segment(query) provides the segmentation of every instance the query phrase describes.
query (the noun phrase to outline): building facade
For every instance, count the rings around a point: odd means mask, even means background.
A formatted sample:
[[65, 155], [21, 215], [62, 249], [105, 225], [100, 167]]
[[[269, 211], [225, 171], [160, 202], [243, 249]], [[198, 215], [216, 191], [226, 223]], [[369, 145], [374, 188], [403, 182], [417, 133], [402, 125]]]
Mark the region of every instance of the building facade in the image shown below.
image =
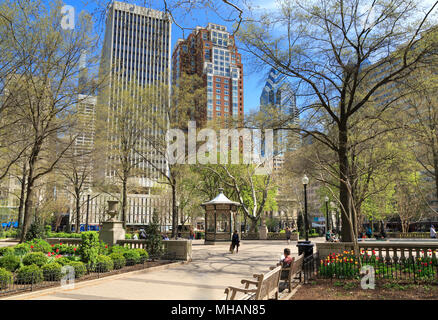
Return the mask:
[[[287, 123], [281, 124], [282, 127], [288, 127], [299, 126], [299, 114], [296, 102], [296, 96], [289, 83], [285, 80], [285, 76], [281, 74], [276, 70], [272, 68], [269, 73], [267, 80], [260, 97], [260, 107], [262, 112], [269, 112], [269, 108], [274, 108], [279, 116], [288, 119]], [[298, 133], [287, 130], [279, 129], [274, 131], [274, 155], [275, 155], [273, 168], [281, 168], [284, 161], [282, 156], [286, 152], [293, 151], [298, 148], [300, 141]]]
[[243, 67], [240, 55], [235, 44], [234, 36], [230, 34], [225, 26], [209, 23], [206, 28], [198, 27], [185, 39], [179, 39], [172, 55], [172, 80], [176, 85], [183, 72], [189, 75], [196, 74], [203, 79], [207, 104], [196, 107], [194, 120], [196, 120], [198, 126], [203, 127], [209, 121], [225, 121], [228, 119], [243, 119], [244, 112], [243, 95]]
[[[100, 76], [105, 82], [104, 89], [98, 94], [98, 102], [102, 105], [108, 105], [107, 111], [110, 122], [117, 121], [115, 114], [123, 111], [120, 93], [122, 89], [127, 89], [130, 84], [135, 83], [132, 87], [132, 95], [139, 95], [140, 88], [159, 88], [160, 85], [170, 86], [171, 18], [163, 12], [131, 4], [114, 1], [108, 8], [106, 23], [106, 27], [100, 71]], [[144, 188], [153, 187], [160, 175], [157, 169], [152, 166], [146, 161], [142, 161], [139, 155], [133, 155], [133, 159], [140, 174], [130, 181]], [[137, 118], [146, 121], [154, 114], [166, 117], [166, 109], [169, 105], [170, 97], [160, 95], [160, 99], [153, 108], [137, 105]], [[151, 126], [144, 134], [144, 139], [140, 139], [141, 150], [151, 150], [146, 135], [151, 135], [157, 139], [163, 135], [158, 128]], [[118, 148], [114, 132], [116, 126], [109, 123], [107, 135], [109, 149]], [[167, 164], [165, 159], [150, 151], [150, 155], [161, 169], [166, 168]], [[107, 169], [105, 174], [106, 178], [114, 178], [115, 171]], [[107, 161], [118, 161], [108, 157]]]

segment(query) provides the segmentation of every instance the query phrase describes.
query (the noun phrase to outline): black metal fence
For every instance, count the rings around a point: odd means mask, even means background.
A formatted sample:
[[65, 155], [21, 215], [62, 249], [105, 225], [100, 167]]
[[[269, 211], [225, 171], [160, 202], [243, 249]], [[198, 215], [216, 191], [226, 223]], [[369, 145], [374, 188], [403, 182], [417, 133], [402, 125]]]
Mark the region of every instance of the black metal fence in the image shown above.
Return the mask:
[[136, 270], [140, 270], [155, 266], [167, 264], [175, 260], [175, 253], [165, 253], [160, 255], [151, 256], [147, 259], [133, 260], [127, 260], [122, 263], [117, 263], [113, 261], [113, 264], [109, 263], [83, 264], [76, 264], [72, 263], [71, 268], [67, 268], [62, 270], [47, 270], [39, 269], [33, 272], [24, 273], [19, 271], [12, 273], [11, 277], [3, 276], [0, 275], [0, 296], [4, 296], [53, 287], [61, 286], [63, 283], [67, 285], [73, 281], [76, 282], [95, 279]]
[[394, 257], [381, 259], [373, 255], [361, 256], [357, 257], [350, 255], [337, 257], [331, 256], [321, 259], [317, 253], [305, 258], [303, 265], [304, 283], [308, 283], [309, 280], [318, 278], [323, 279], [359, 279], [366, 274], [372, 273], [376, 279], [381, 279], [397, 281], [416, 282], [433, 282], [438, 284], [438, 263], [437, 259], [426, 255], [422, 257], [410, 257], [404, 258]]

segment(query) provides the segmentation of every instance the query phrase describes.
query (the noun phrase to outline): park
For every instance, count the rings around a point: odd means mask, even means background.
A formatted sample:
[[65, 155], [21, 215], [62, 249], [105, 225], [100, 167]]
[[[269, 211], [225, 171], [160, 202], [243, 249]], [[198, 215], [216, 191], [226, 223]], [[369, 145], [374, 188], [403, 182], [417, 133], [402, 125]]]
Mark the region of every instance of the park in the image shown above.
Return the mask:
[[[341, 300], [438, 300], [438, 128], [438, 0], [237, 0], [161, 1], [73, 0], [69, 2], [35, 0], [0, 0], [0, 300], [224, 300], [239, 300], [249, 313], [255, 300]], [[178, 304], [173, 314], [205, 316], [207, 310]]]

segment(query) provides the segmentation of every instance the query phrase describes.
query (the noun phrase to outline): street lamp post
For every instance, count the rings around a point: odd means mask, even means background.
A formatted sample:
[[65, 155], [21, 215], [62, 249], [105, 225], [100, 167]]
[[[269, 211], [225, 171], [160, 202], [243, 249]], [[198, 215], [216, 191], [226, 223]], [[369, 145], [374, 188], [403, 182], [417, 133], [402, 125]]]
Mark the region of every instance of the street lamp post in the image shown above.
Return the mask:
[[313, 254], [313, 245], [308, 239], [308, 230], [309, 230], [307, 206], [307, 184], [309, 183], [309, 179], [305, 174], [303, 178], [302, 177], [302, 181], [304, 188], [304, 212], [305, 234], [306, 240], [304, 241], [298, 241], [297, 248], [298, 246], [298, 253], [300, 256], [303, 252], [304, 254], [304, 258]]
[[305, 233], [306, 241], [308, 241], [308, 232], [309, 228], [308, 221], [307, 202], [307, 185], [309, 181], [308, 177], [305, 174], [303, 178], [302, 177], [302, 181], [304, 188], [304, 205], [305, 213], [304, 211], [305, 223]]
[[178, 200], [176, 202], [176, 231], [175, 236], [178, 237], [179, 231], [179, 208], [180, 204]]
[[89, 211], [90, 195], [91, 191], [89, 189], [89, 193], [87, 195], [87, 201], [86, 218], [86, 231], [90, 230], [89, 229]]
[[327, 196], [325, 196], [326, 213], [326, 233], [328, 232], [330, 228], [330, 224], [328, 211], [328, 207], [329, 197]]

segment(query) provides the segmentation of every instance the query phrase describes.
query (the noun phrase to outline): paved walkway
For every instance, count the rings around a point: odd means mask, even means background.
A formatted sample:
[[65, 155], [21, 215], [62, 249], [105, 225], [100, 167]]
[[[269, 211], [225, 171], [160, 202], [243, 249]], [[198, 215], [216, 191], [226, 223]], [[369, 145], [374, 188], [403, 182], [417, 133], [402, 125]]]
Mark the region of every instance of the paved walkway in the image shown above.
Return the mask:
[[[60, 299], [103, 300], [107, 299], [174, 300], [213, 300], [225, 298], [224, 289], [228, 286], [241, 286], [240, 280], [244, 278], [251, 279], [254, 273], [264, 273], [279, 260], [284, 248], [289, 247], [294, 257], [298, 254], [296, 242], [291, 242], [288, 246], [286, 241], [242, 241], [239, 254], [232, 254], [228, 252], [229, 244], [209, 246], [202, 245], [200, 241], [194, 241], [193, 248], [193, 260], [190, 264], [181, 265], [160, 271], [144, 272], [137, 273], [114, 279], [105, 280], [72, 290], [63, 290], [32, 297], [32, 299], [46, 299], [55, 300]], [[323, 238], [312, 239], [312, 242], [323, 242]]]

